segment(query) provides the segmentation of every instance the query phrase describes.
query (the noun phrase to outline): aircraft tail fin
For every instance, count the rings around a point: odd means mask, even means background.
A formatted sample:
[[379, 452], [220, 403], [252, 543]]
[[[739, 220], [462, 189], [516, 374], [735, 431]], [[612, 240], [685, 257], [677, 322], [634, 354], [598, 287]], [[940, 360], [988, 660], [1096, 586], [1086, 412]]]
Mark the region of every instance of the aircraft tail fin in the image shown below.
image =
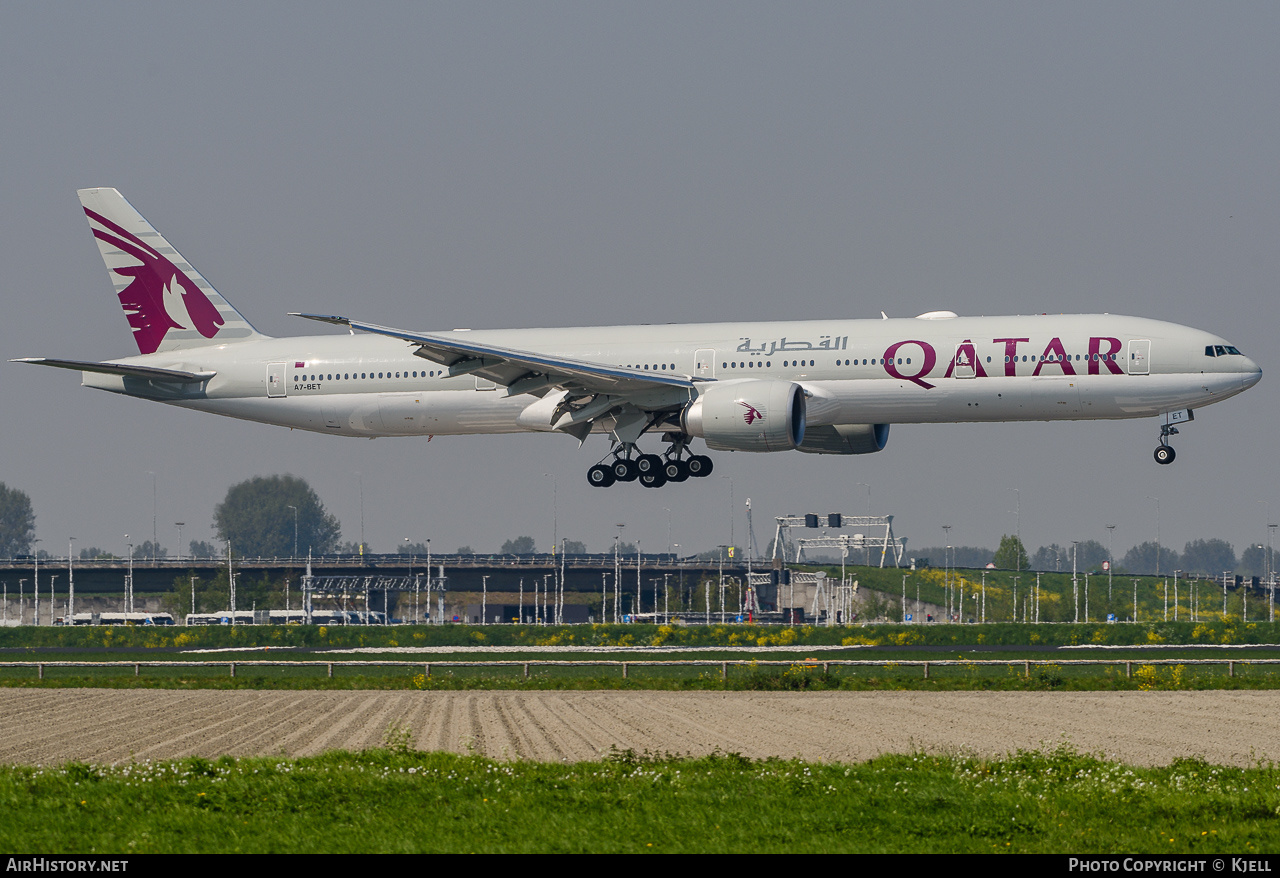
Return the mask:
[[91, 187], [77, 192], [140, 353], [144, 354], [244, 340], [263, 336], [213, 288], [116, 189]]

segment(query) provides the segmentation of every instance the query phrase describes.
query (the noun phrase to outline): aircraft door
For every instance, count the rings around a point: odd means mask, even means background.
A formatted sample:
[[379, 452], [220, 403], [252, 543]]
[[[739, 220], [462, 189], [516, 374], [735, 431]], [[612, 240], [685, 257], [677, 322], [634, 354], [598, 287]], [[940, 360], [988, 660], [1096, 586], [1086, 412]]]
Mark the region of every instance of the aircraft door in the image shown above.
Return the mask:
[[955, 366], [953, 374], [955, 378], [973, 378], [977, 375], [974, 360], [974, 347], [972, 343], [967, 342], [959, 345], [955, 353]]
[[1149, 374], [1150, 340], [1129, 340], [1128, 345], [1128, 374], [1133, 375], [1144, 375]]
[[715, 377], [715, 369], [714, 365], [716, 353], [714, 349], [703, 349], [695, 351], [695, 376], [709, 379]]
[[490, 380], [477, 376], [475, 378], [475, 390], [493, 390], [497, 388], [497, 384]]
[[273, 398], [287, 397], [286, 363], [272, 363], [267, 366], [267, 396]]

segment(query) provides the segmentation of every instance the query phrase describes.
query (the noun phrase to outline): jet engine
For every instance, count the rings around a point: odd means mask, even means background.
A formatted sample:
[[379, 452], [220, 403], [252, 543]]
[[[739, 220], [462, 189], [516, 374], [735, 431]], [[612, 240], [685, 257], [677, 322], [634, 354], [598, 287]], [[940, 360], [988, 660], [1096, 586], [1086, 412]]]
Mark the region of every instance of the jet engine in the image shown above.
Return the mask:
[[890, 424], [838, 424], [833, 425], [809, 427], [798, 450], [809, 453], [847, 455], [873, 453], [883, 450], [887, 442]]
[[719, 382], [702, 386], [698, 397], [682, 411], [680, 418], [682, 430], [689, 435], [703, 438], [710, 449], [719, 450], [766, 452], [793, 450], [802, 444], [805, 437], [805, 392], [798, 384], [779, 380], [741, 380]]

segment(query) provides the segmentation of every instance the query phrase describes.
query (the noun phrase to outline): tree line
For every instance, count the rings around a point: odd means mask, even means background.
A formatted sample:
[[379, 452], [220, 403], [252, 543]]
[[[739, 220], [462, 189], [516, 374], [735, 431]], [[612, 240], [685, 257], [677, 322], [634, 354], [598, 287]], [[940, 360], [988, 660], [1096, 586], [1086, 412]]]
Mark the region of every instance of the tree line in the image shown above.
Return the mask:
[[[1020, 569], [1035, 572], [1099, 572], [1110, 558], [1108, 547], [1096, 540], [1041, 546], [1030, 556], [1017, 536], [1005, 535], [996, 550], [978, 547], [929, 547], [914, 553], [918, 564], [937, 567], [946, 565], [976, 568], [993, 564], [1000, 569]], [[1133, 546], [1115, 560], [1114, 572], [1141, 575], [1171, 574], [1176, 570], [1183, 574], [1217, 577], [1226, 572], [1247, 576], [1264, 576], [1268, 570], [1267, 547], [1255, 543], [1238, 556], [1230, 543], [1222, 538], [1188, 540], [1181, 551], [1149, 541]], [[1270, 569], [1275, 567], [1274, 553]]]
[[[231, 486], [223, 500], [214, 507], [213, 523], [217, 544], [192, 539], [186, 556], [204, 558], [222, 556], [229, 541], [235, 555], [243, 557], [304, 557], [308, 555], [370, 553], [368, 543], [341, 540], [341, 525], [305, 480], [288, 474], [254, 477]], [[984, 567], [993, 563], [997, 568], [1047, 572], [1070, 572], [1074, 568], [1080, 572], [1101, 570], [1110, 553], [1097, 539], [1042, 546], [1030, 554], [1017, 536], [1005, 535], [996, 550], [973, 546], [929, 547], [911, 553], [920, 566]], [[1229, 541], [1215, 538], [1189, 540], [1180, 551], [1151, 541], [1135, 545], [1116, 561], [1114, 572], [1150, 575], [1181, 573], [1216, 577], [1227, 571], [1246, 576], [1264, 575], [1274, 564], [1263, 545], [1251, 544], [1238, 556]], [[29, 495], [0, 481], [0, 558], [29, 555], [35, 543], [35, 516]], [[531, 554], [537, 551], [535, 539], [525, 534], [503, 542], [501, 554]], [[168, 550], [147, 540], [131, 548], [135, 559], [168, 558]], [[402, 554], [427, 555], [428, 543], [403, 541], [394, 550]], [[80, 549], [80, 559], [109, 559], [119, 557], [94, 545]], [[558, 549], [568, 554], [585, 554], [588, 548], [582, 541], [564, 540]], [[623, 555], [635, 555], [638, 547], [633, 543], [620, 543], [617, 548]], [[611, 540], [600, 552], [610, 554], [616, 547]], [[474, 554], [469, 545], [457, 548], [458, 554]], [[718, 558], [718, 549], [706, 555]]]

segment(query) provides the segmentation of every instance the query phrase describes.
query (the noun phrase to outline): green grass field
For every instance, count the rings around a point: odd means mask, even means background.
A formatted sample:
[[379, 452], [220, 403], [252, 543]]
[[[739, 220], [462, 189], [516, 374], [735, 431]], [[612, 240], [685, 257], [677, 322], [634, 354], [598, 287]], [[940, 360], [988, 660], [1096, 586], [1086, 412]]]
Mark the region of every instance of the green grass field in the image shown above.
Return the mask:
[[1242, 622], [1239, 617], [1216, 614], [1199, 621], [1124, 623], [1040, 624], [1015, 623], [906, 625], [896, 624], [817, 626], [738, 624], [711, 625], [593, 624], [556, 626], [506, 625], [354, 626], [60, 627], [0, 627], [0, 648], [11, 658], [21, 649], [206, 649], [287, 647], [342, 648], [478, 646], [539, 647], [659, 646], [664, 647], [775, 647], [817, 645], [861, 647], [964, 647], [1024, 646], [1038, 648], [1060, 646], [1203, 645], [1280, 644], [1280, 623]]
[[1280, 842], [1280, 769], [1270, 765], [1235, 770], [1188, 759], [1157, 769], [1135, 768], [1061, 749], [993, 760], [925, 755], [886, 756], [855, 766], [717, 756], [695, 759], [638, 757], [627, 751], [600, 762], [563, 765], [500, 761], [407, 749], [407, 735], [392, 729], [385, 749], [301, 759], [232, 759], [0, 769], [0, 848], [9, 852], [97, 853], [332, 852], [896, 852], [1245, 853], [1276, 850]]
[[[1229, 617], [1209, 621], [1123, 625], [988, 625], [764, 626], [756, 625], [656, 626], [652, 625], [347, 627], [31, 628], [0, 629], [0, 686], [189, 688], [376, 689], [623, 689], [854, 690], [907, 689], [1031, 690], [1265, 688], [1280, 687], [1280, 665], [1248, 664], [1249, 660], [1280, 658], [1280, 625], [1240, 622]], [[545, 660], [608, 661], [613, 665], [537, 666]], [[131, 662], [181, 662], [181, 667], [140, 667], [135, 675]], [[840, 660], [879, 660], [881, 666], [840, 666]], [[446, 667], [449, 661], [481, 661], [481, 667]], [[87, 667], [94, 660], [125, 663], [115, 668]], [[762, 661], [721, 670], [720, 661]], [[676, 665], [679, 660], [715, 661], [711, 666]], [[1108, 666], [1071, 664], [1082, 659], [1111, 661]], [[275, 667], [251, 666], [248, 661], [287, 661]], [[399, 667], [376, 667], [376, 661], [414, 663]], [[662, 653], [630, 652], [637, 647], [662, 647]], [[526, 676], [522, 665], [499, 665], [503, 662], [531, 662]], [[510, 651], [486, 652], [472, 647], [498, 647]], [[44, 662], [43, 672], [21, 663]], [[82, 667], [56, 667], [59, 662], [82, 663]], [[360, 667], [342, 667], [353, 660], [367, 663]], [[238, 662], [235, 677], [226, 663]], [[930, 662], [927, 679], [920, 662]], [[665, 661], [659, 668], [642, 661]]]

